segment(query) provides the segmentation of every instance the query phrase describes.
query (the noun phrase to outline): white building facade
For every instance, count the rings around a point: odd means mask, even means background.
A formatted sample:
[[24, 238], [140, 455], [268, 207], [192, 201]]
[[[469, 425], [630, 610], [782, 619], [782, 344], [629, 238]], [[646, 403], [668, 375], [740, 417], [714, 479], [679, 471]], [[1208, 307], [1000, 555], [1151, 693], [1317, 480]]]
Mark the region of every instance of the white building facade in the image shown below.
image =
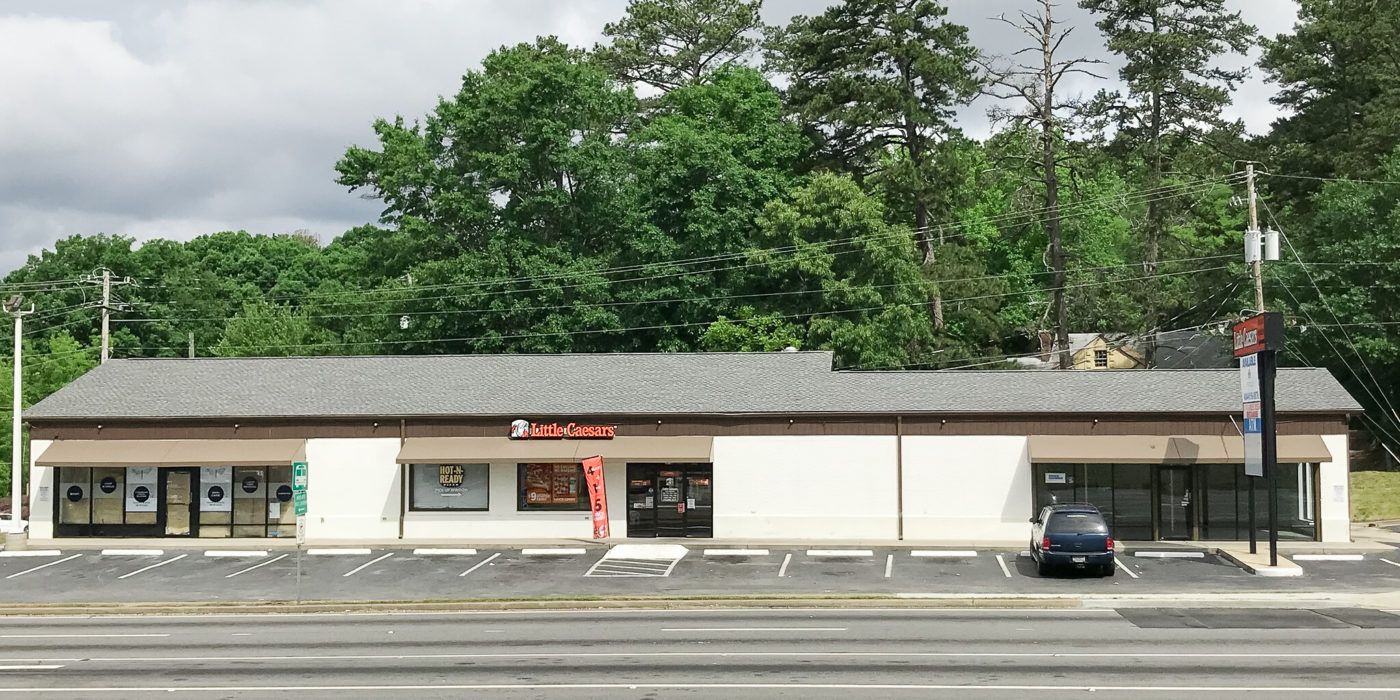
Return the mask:
[[[1026, 543], [1029, 517], [1045, 502], [1087, 501], [1100, 506], [1119, 540], [1235, 540], [1248, 538], [1246, 501], [1250, 487], [1229, 401], [1238, 399], [1238, 377], [1230, 371], [986, 372], [833, 373], [828, 353], [613, 355], [118, 360], [97, 369], [31, 409], [30, 538], [103, 537], [281, 538], [295, 534], [290, 483], [292, 464], [304, 461], [309, 471], [307, 541], [318, 544], [413, 542], [495, 544], [595, 537], [595, 507], [583, 461], [600, 456], [609, 540], [686, 536], [740, 542], [866, 541], [1015, 546]], [[1349, 540], [1347, 419], [1360, 409], [1324, 370], [1300, 369], [1280, 373], [1278, 470], [1282, 537], [1336, 542]]]

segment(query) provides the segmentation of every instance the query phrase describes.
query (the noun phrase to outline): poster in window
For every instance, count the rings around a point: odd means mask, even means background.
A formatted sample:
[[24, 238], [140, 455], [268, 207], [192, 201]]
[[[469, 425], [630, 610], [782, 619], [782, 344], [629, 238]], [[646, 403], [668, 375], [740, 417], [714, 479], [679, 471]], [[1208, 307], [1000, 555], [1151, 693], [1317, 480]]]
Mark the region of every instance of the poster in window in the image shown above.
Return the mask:
[[157, 499], [156, 495], [158, 471], [156, 467], [132, 467], [127, 469], [126, 478], [126, 497], [125, 508], [127, 512], [157, 512]]
[[233, 496], [232, 485], [233, 471], [231, 467], [200, 467], [200, 511], [205, 512], [231, 512]]
[[571, 505], [579, 503], [579, 468], [577, 464], [525, 464], [525, 499], [528, 504], [551, 505]]
[[489, 466], [484, 464], [416, 464], [412, 466], [412, 508], [423, 510], [483, 510], [487, 508]]

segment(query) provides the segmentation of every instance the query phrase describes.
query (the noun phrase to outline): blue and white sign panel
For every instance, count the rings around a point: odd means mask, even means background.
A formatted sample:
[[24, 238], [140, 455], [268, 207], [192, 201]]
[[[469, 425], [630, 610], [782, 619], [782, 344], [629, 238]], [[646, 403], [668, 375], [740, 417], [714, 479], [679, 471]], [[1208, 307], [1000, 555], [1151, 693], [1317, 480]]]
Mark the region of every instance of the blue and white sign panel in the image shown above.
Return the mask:
[[1240, 358], [1242, 403], [1247, 404], [1261, 402], [1257, 353]]
[[1244, 424], [1243, 429], [1244, 455], [1245, 476], [1263, 477], [1262, 432], [1261, 404], [1257, 402], [1244, 404]]

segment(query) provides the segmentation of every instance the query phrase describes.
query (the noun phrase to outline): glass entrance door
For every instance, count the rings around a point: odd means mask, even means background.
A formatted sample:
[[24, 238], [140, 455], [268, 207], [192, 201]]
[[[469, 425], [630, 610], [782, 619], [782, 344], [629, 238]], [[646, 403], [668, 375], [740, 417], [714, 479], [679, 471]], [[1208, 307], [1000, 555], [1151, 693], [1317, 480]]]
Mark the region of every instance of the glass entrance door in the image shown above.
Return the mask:
[[162, 501], [160, 510], [164, 517], [164, 535], [169, 536], [192, 536], [194, 532], [194, 498], [193, 469], [164, 469], [162, 473], [161, 489]]
[[1158, 471], [1158, 539], [1167, 540], [1183, 540], [1192, 538], [1193, 495], [1191, 488], [1191, 470], [1187, 467], [1161, 467]]
[[655, 512], [656, 490], [656, 471], [651, 465], [629, 464], [627, 468], [627, 537], [657, 537]]
[[627, 464], [627, 537], [712, 537], [712, 468], [710, 464]]

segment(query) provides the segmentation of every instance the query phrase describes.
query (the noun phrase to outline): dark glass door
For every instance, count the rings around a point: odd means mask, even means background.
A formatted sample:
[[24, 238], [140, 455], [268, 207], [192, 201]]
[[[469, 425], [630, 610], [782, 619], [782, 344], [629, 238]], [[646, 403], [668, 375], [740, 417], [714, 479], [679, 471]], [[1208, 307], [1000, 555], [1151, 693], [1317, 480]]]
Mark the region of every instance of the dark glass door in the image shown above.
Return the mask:
[[163, 535], [170, 537], [193, 537], [196, 531], [197, 517], [194, 495], [196, 491], [194, 469], [163, 469], [161, 475], [161, 490], [160, 511], [163, 522]]
[[650, 465], [630, 464], [627, 467], [627, 537], [656, 537], [656, 469]]
[[668, 465], [657, 471], [656, 531], [658, 537], [682, 537], [686, 536], [685, 517], [685, 481], [683, 471]]
[[712, 536], [713, 507], [712, 494], [712, 470], [707, 465], [703, 467], [692, 467], [686, 471], [685, 482], [685, 520], [687, 537], [703, 537], [707, 538]]
[[1191, 486], [1191, 470], [1187, 467], [1161, 467], [1158, 472], [1158, 539], [1167, 540], [1183, 540], [1192, 538], [1193, 496]]

